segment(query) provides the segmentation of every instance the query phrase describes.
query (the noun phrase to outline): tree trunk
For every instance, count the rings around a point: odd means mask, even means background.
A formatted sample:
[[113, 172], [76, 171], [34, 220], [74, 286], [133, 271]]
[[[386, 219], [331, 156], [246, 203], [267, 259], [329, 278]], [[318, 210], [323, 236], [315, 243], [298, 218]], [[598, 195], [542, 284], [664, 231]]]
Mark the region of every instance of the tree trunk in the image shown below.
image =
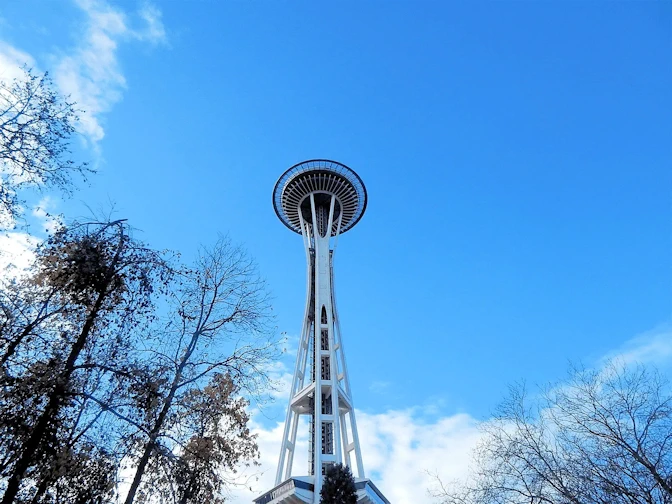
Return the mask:
[[40, 417], [29, 438], [24, 445], [21, 455], [8, 482], [1, 504], [12, 504], [20, 488], [20, 484], [27, 470], [32, 464], [37, 451], [43, 439], [50, 421], [57, 415], [60, 408], [76, 362], [87, 340], [96, 318], [106, 295], [106, 288], [98, 297], [93, 309], [87, 318], [86, 322], [68, 357], [64, 370], [49, 397], [49, 401], [45, 410]]
[[31, 502], [31, 504], [38, 504], [40, 500], [45, 493], [47, 489], [49, 483], [49, 479], [45, 477], [46, 478], [43, 478], [39, 485], [35, 494]]
[[38, 421], [30, 436], [24, 445], [20, 457], [15, 466], [11, 476], [7, 482], [7, 486], [1, 504], [12, 504], [19, 492], [21, 483], [28, 468], [33, 465], [36, 454], [43, 440], [49, 424], [59, 412], [77, 360], [85, 345], [105, 299], [123, 248], [124, 236], [122, 231], [120, 237], [119, 245], [114, 257], [108, 269], [104, 287], [100, 292], [87, 318], [80, 334], [71, 350], [62, 373], [49, 396], [48, 404]]
[[192, 476], [189, 483], [185, 489], [185, 490], [180, 500], [179, 504], [188, 504], [189, 500], [194, 492], [195, 483], [194, 481], [195, 477], [193, 476]]
[[149, 438], [137, 467], [135, 475], [126, 497], [125, 504], [132, 504], [145, 471], [152, 451], [155, 447], [157, 439], [172, 405], [176, 391], [179, 386], [183, 371], [197, 343], [200, 334], [197, 330], [192, 336], [188, 349], [181, 360], [172, 383], [171, 388], [163, 407], [149, 435]]

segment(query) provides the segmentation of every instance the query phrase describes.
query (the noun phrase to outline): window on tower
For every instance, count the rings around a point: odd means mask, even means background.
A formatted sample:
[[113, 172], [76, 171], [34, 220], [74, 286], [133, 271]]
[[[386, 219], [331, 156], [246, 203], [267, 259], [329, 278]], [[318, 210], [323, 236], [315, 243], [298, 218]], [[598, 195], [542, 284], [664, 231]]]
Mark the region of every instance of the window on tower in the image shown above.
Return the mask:
[[322, 454], [333, 454], [333, 422], [322, 422]]
[[333, 410], [332, 406], [331, 397], [327, 397], [323, 392], [322, 397], [321, 408], [322, 414], [332, 414]]
[[321, 362], [321, 379], [324, 380], [329, 380], [330, 378], [330, 362], [329, 357], [324, 356], [326, 357], [322, 357]]

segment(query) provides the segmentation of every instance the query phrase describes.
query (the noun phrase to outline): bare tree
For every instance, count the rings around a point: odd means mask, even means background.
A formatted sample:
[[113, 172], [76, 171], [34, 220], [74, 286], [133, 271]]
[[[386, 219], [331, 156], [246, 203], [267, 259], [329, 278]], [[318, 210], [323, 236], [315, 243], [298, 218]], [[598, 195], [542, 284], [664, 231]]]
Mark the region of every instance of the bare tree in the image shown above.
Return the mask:
[[71, 159], [70, 140], [75, 131], [78, 115], [74, 103], [70, 102], [56, 91], [48, 74], [37, 75], [29, 69], [24, 69], [24, 76], [9, 83], [0, 81], [0, 222], [13, 223], [21, 214], [21, 202], [19, 192], [26, 188], [55, 188], [67, 193], [70, 189], [73, 175], [85, 176], [92, 170], [84, 163], [77, 163]]
[[254, 464], [258, 456], [257, 444], [248, 427], [247, 401], [241, 398], [241, 390], [259, 399], [268, 391], [267, 364], [277, 355], [265, 286], [245, 252], [222, 239], [211, 251], [203, 251], [194, 269], [169, 267], [165, 253], [154, 252], [131, 238], [125, 221], [78, 224], [57, 232], [38, 249], [36, 262], [28, 276], [13, 280], [0, 290], [0, 488], [3, 504], [34, 504], [109, 503], [118, 492], [119, 470], [131, 466], [135, 471], [134, 484], [126, 500], [148, 502], [217, 502], [239, 464]]
[[[130, 504], [138, 497], [140, 501], [148, 501], [159, 489], [156, 481], [167, 481], [177, 489], [178, 500], [183, 504], [208, 501], [213, 503], [217, 493], [226, 482], [226, 474], [221, 469], [232, 469], [240, 461], [254, 461], [258, 456], [257, 446], [246, 425], [247, 421], [243, 403], [234, 401], [235, 392], [240, 388], [251, 394], [262, 392], [269, 384], [266, 365], [277, 356], [277, 346], [270, 334], [270, 305], [264, 282], [259, 277], [254, 263], [240, 247], [233, 246], [228, 239], [220, 239], [212, 250], [202, 250], [195, 268], [183, 271], [172, 299], [172, 310], [162, 331], [161, 339], [170, 351], [153, 350], [157, 358], [159, 400], [156, 411], [149, 420], [134, 463], [135, 472], [125, 503]], [[200, 406], [210, 393], [220, 397], [211, 401], [206, 409]], [[148, 470], [152, 475], [152, 483], [143, 487], [143, 478]], [[228, 437], [220, 427], [226, 424], [231, 428]], [[161, 478], [157, 473], [160, 467], [164, 473]]]
[[137, 381], [133, 367], [125, 357], [132, 344], [131, 334], [139, 327], [145, 326], [153, 313], [152, 295], [171, 275], [161, 255], [132, 240], [124, 221], [73, 225], [57, 232], [38, 249], [36, 263], [30, 276], [14, 283], [15, 289], [3, 290], [0, 300], [2, 307], [0, 342], [1, 367], [0, 375], [0, 476], [6, 485], [2, 503], [9, 504], [16, 500], [37, 502], [57, 480], [69, 481], [69, 485], [59, 485], [73, 494], [73, 478], [86, 472], [83, 467], [108, 467], [113, 463], [103, 447], [107, 434], [100, 421], [103, 410], [100, 406]]
[[472, 477], [465, 484], [441, 485], [434, 495], [441, 503], [450, 504], [672, 504], [672, 396], [667, 382], [656, 372], [643, 367], [627, 368], [610, 364], [601, 371], [575, 370], [568, 381], [549, 389], [535, 400], [530, 400], [524, 387], [514, 387], [495, 419], [484, 424], [485, 439], [476, 450]]
[[248, 465], [255, 462], [259, 454], [255, 436], [251, 434], [247, 425], [249, 418], [246, 408], [249, 403], [238, 395], [239, 389], [230, 376], [217, 373], [203, 389], [192, 389], [181, 397], [180, 412], [180, 437], [187, 442], [180, 445], [179, 452], [164, 460], [163, 480], [171, 483], [165, 488], [170, 490], [172, 501], [181, 504], [208, 502], [214, 504], [224, 502], [222, 492], [225, 481], [224, 474], [236, 472], [237, 465], [243, 461]]

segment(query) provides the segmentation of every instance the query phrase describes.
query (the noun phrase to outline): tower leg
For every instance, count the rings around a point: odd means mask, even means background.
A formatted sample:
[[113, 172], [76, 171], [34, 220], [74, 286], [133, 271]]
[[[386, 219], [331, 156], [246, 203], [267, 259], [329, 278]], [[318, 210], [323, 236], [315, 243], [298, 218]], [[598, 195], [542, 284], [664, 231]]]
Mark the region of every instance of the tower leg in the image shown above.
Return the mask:
[[318, 202], [314, 193], [306, 198], [309, 203], [310, 219], [304, 219], [304, 214], [299, 214], [307, 260], [307, 297], [302, 334], [292, 384], [290, 402], [286, 420], [276, 481], [277, 485], [291, 477], [299, 419], [301, 415], [310, 415], [311, 425], [309, 444], [309, 474], [312, 478], [314, 491], [314, 503], [318, 504], [324, 471], [329, 464], [344, 463], [355, 471], [352, 463], [356, 464], [356, 476], [363, 478], [364, 474], [357, 430], [340, 332], [333, 291], [333, 264], [332, 231], [336, 221], [336, 232], [333, 237], [334, 243], [338, 235], [343, 214], [335, 197], [321, 194]]

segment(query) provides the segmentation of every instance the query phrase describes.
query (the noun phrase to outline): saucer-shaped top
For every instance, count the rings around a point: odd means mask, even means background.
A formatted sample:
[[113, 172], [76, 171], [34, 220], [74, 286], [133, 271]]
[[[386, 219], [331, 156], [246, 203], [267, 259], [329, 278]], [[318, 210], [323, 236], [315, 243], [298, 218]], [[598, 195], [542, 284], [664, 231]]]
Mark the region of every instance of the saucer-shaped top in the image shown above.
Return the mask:
[[282, 222], [290, 229], [301, 234], [300, 215], [303, 206], [304, 218], [309, 204], [307, 198], [312, 194], [316, 194], [316, 201], [325, 199], [322, 195], [332, 195], [336, 197], [335, 216], [331, 232], [332, 237], [336, 234], [338, 225], [338, 216], [342, 214], [340, 233], [347, 231], [355, 225], [363, 216], [367, 203], [367, 196], [366, 189], [361, 179], [352, 169], [338, 162], [328, 160], [319, 159], [302, 162], [291, 167], [280, 177], [275, 186], [273, 193], [273, 203], [276, 213]]

